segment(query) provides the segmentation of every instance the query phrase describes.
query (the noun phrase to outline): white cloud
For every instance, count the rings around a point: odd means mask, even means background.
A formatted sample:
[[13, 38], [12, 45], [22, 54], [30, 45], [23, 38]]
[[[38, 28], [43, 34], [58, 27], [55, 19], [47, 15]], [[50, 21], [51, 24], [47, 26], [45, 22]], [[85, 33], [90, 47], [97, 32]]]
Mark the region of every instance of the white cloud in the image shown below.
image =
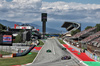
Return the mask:
[[41, 13], [43, 12], [47, 12], [48, 14], [48, 21], [56, 21], [54, 22], [58, 21], [65, 22], [63, 21], [68, 21], [83, 22], [81, 21], [88, 22], [98, 22], [100, 21], [99, 17], [100, 19], [100, 5], [94, 4], [85, 4], [77, 3], [71, 2], [73, 3], [67, 3], [62, 1], [54, 2], [42, 2], [42, 0], [14, 0], [11, 2], [7, 2], [3, 0], [0, 0], [0, 15], [2, 15], [2, 17], [0, 17], [0, 19], [8, 20], [12, 21], [25, 22], [31, 22], [35, 21], [33, 22], [39, 21], [40, 23], [41, 19]]
[[0, 14], [2, 14], [2, 18], [1, 16], [0, 19], [13, 21], [17, 21], [21, 22], [19, 21], [24, 22], [30, 22], [35, 21], [41, 16], [37, 16], [40, 14], [35, 12], [40, 11], [41, 6], [42, 4], [41, 0], [14, 0], [11, 2], [7, 2], [3, 0], [0, 0]]
[[59, 21], [74, 21], [77, 22], [75, 21], [82, 22], [84, 21], [85, 22], [96, 22], [100, 21], [100, 19], [97, 18], [100, 18], [100, 16], [96, 13], [99, 13], [100, 11], [100, 5], [94, 4], [88, 4], [74, 3], [75, 2], [69, 3], [59, 1], [57, 2], [50, 3], [48, 2], [43, 2], [42, 9], [42, 11], [44, 11], [50, 14], [52, 19], [53, 18], [54, 18]]

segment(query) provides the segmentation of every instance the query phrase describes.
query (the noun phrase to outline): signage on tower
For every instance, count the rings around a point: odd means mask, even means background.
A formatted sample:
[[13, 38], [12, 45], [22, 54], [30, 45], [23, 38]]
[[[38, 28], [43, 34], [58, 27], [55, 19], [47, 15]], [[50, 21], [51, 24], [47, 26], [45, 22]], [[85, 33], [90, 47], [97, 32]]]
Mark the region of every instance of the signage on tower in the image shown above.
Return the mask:
[[41, 20], [42, 22], [46, 22], [47, 20], [47, 13], [42, 13], [41, 16]]

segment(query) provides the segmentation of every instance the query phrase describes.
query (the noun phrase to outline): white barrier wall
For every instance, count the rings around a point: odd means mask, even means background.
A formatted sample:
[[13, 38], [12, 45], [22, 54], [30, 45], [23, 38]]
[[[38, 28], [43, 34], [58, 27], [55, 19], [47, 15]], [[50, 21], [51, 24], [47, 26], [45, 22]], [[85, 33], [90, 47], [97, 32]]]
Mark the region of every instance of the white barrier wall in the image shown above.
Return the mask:
[[80, 52], [80, 49], [74, 46], [69, 44], [69, 43], [64, 40], [62, 41], [64, 42], [68, 45]]

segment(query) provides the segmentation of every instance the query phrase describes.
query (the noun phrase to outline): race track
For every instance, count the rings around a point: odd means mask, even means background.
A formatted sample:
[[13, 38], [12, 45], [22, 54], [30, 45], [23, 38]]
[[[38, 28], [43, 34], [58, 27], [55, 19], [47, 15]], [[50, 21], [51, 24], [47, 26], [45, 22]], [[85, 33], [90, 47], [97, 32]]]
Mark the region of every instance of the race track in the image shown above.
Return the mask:
[[[44, 45], [35, 59], [31, 65], [26, 65], [29, 66], [85, 66], [81, 63], [74, 57], [66, 50], [62, 50], [62, 46], [61, 45], [56, 38], [52, 38], [45, 40]], [[69, 60], [61, 60], [61, 56], [62, 57], [67, 55], [70, 55], [71, 57], [71, 59]], [[49, 48], [52, 52], [47, 53], [46, 50], [48, 50]]]

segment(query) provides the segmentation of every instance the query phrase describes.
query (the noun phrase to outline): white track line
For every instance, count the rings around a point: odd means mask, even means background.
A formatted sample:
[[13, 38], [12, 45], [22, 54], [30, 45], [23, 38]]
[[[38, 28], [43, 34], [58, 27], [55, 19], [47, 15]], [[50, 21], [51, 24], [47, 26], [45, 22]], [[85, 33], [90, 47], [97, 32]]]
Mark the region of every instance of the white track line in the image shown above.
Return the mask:
[[[44, 46], [44, 44], [41, 49], [41, 50], [40, 49], [37, 55], [33, 61], [32, 63], [26, 64], [27, 65], [30, 65], [35, 62], [35, 61], [40, 53], [42, 49]], [[21, 65], [21, 66], [25, 66], [25, 65]]]
[[55, 54], [55, 52], [53, 44], [52, 43], [53, 51], [54, 56]]
[[44, 44], [41, 49], [38, 53], [36, 57], [35, 58], [32, 63], [34, 63], [40, 53], [44, 46]]

